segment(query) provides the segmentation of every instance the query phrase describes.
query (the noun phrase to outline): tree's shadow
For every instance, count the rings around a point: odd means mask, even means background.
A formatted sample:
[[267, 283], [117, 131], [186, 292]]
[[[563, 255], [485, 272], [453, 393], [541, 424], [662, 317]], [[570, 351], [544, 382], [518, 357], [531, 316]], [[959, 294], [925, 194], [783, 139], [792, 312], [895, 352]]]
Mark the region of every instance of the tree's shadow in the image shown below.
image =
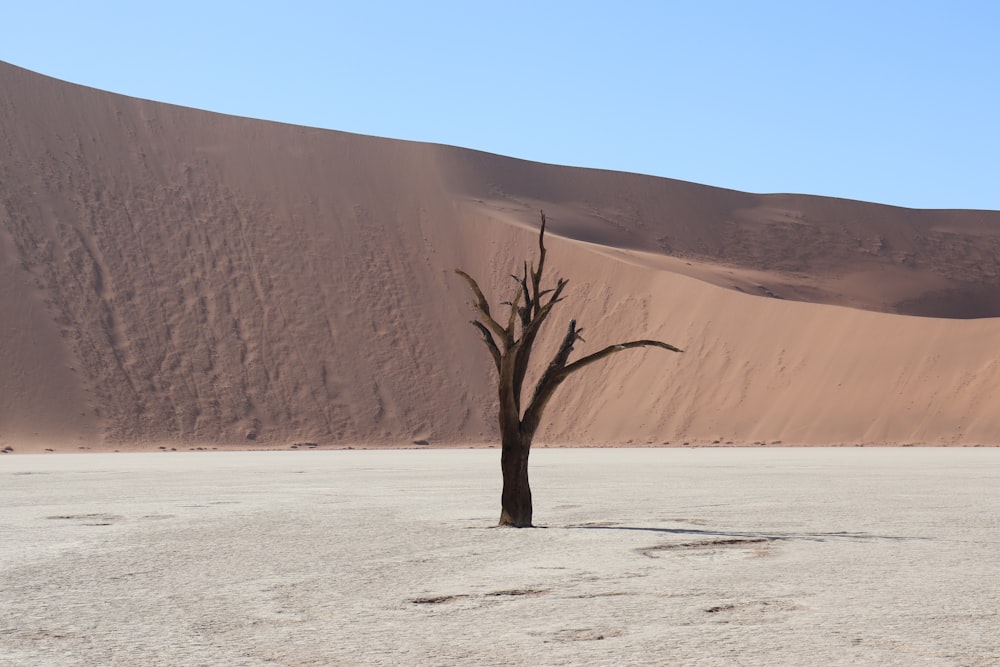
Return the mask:
[[681, 528], [665, 528], [619, 525], [611, 523], [585, 523], [565, 525], [564, 529], [638, 531], [664, 534], [697, 536], [718, 539], [764, 539], [772, 541], [784, 541], [799, 540], [819, 542], [825, 542], [829, 540], [854, 540], [858, 541], [879, 540], [908, 541], [913, 540], [928, 540], [933, 538], [921, 537], [880, 535], [863, 532], [840, 531], [836, 532], [790, 532], [760, 531], [731, 531]]

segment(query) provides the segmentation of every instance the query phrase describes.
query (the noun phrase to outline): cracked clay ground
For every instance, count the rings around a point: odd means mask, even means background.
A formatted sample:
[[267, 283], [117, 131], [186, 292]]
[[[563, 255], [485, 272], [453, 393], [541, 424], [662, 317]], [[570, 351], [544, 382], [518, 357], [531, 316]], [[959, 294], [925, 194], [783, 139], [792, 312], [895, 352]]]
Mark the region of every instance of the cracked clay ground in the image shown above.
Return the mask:
[[751, 665], [991, 665], [1000, 663], [1000, 449], [779, 449], [537, 450], [531, 455], [537, 529], [498, 529], [499, 451], [461, 450], [33, 455], [5, 457], [0, 466], [0, 665]]

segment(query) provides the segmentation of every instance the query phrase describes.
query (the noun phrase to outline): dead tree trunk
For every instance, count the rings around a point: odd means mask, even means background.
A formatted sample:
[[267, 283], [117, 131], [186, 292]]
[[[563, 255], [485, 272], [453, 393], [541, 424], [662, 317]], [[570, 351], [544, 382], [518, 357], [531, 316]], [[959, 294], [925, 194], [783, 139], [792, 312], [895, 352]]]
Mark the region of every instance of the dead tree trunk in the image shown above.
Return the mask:
[[541, 289], [546, 250], [544, 246], [546, 219], [542, 211], [539, 238], [538, 268], [525, 262], [522, 274], [511, 276], [519, 283], [514, 298], [504, 304], [510, 308], [505, 326], [493, 317], [489, 304], [477, 283], [469, 274], [456, 269], [473, 291], [478, 319], [471, 322], [480, 332], [497, 369], [499, 406], [498, 417], [502, 445], [501, 464], [503, 480], [500, 525], [527, 527], [532, 526], [532, 501], [528, 475], [528, 462], [532, 441], [541, 421], [542, 414], [556, 389], [571, 373], [621, 350], [638, 347], [653, 346], [677, 352], [682, 351], [664, 342], [644, 339], [610, 346], [570, 363], [569, 357], [582, 332], [572, 320], [559, 348], [539, 379], [527, 407], [522, 410], [521, 392], [537, 333], [556, 303], [562, 300], [561, 295], [567, 283], [565, 279], [558, 279], [554, 288]]
[[532, 526], [532, 499], [528, 474], [528, 461], [532, 436], [518, 433], [502, 438], [501, 464], [503, 483], [501, 498], [501, 515], [499, 524], [520, 527]]

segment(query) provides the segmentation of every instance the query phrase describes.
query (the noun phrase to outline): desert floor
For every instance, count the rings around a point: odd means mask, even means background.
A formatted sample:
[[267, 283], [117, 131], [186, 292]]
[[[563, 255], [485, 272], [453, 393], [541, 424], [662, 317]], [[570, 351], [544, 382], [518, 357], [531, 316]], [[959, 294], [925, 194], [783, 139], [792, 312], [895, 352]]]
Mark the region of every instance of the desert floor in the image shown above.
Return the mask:
[[499, 513], [499, 451], [470, 450], [25, 455], [0, 458], [0, 665], [672, 665], [1000, 665], [1000, 449], [768, 449], [538, 450], [532, 454], [537, 529], [493, 529]]

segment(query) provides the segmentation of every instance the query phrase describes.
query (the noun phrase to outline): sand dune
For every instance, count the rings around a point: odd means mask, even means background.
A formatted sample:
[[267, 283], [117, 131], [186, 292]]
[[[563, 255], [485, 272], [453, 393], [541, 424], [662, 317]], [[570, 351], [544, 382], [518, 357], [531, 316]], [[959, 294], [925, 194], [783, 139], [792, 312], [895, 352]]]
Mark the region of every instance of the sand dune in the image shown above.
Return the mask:
[[1000, 212], [915, 210], [803, 195], [754, 195], [661, 178], [545, 165], [449, 147], [374, 138], [220, 115], [96, 91], [0, 64], [0, 313], [0, 443], [20, 449], [234, 445], [272, 447], [307, 441], [324, 445], [488, 442], [496, 437], [490, 363], [472, 327], [467, 288], [451, 269], [465, 267], [501, 302], [510, 292], [510, 275], [533, 248], [539, 207], [551, 220], [550, 270], [571, 279], [566, 299], [542, 345], [554, 343], [572, 316], [588, 330], [580, 354], [623, 338], [658, 337], [686, 349], [682, 356], [651, 350], [624, 353], [609, 364], [589, 368], [559, 390], [541, 439], [551, 443], [868, 443], [993, 444], [1000, 438], [1000, 416], [989, 400], [1000, 393], [1000, 319]]

